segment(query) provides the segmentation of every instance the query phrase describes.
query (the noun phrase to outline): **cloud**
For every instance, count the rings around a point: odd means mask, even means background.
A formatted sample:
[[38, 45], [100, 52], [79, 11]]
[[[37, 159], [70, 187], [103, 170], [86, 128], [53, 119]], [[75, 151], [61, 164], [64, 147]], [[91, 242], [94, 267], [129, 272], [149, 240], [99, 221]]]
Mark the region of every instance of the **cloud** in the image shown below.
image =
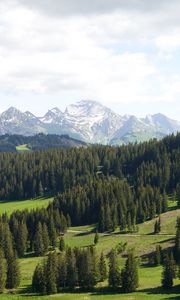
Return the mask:
[[16, 0], [21, 4], [30, 8], [38, 10], [48, 14], [52, 13], [55, 15], [75, 15], [88, 14], [86, 15], [95, 14], [100, 14], [109, 13], [120, 10], [129, 11], [147, 12], [151, 12], [164, 9], [173, 5], [177, 5], [179, 1], [177, 0], [150, 0], [152, 1], [146, 0], [98, 0], [66, 0]]
[[169, 1], [129, 0], [70, 0], [41, 0], [3, 0], [0, 5], [0, 90], [6, 93], [10, 91], [19, 94], [32, 92], [41, 95], [66, 95], [66, 99], [73, 95], [75, 99], [82, 98], [92, 98], [108, 104], [113, 103], [117, 104], [126, 103], [170, 102], [180, 96], [179, 83], [179, 70], [169, 70], [168, 62], [174, 59], [173, 52], [180, 48], [179, 34], [180, 30], [180, 22], [179, 15], [180, 2], [176, 0]]

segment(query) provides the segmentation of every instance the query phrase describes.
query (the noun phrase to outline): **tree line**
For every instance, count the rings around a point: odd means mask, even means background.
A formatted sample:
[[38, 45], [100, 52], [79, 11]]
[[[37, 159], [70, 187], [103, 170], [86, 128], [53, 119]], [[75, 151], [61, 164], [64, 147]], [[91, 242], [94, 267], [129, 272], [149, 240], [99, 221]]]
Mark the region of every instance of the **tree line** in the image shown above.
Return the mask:
[[121, 289], [125, 292], [132, 292], [136, 290], [138, 286], [138, 262], [132, 250], [129, 253], [124, 268], [120, 270], [116, 251], [112, 250], [108, 256], [108, 265], [107, 260], [103, 253], [98, 257], [96, 253], [95, 247], [92, 246], [85, 249], [69, 248], [64, 253], [50, 252], [47, 257], [42, 263], [37, 265], [33, 275], [32, 284], [33, 291], [44, 295], [47, 294], [54, 294], [61, 291], [80, 289], [92, 291], [98, 282], [102, 282], [107, 279], [110, 287], [114, 289]]
[[172, 135], [165, 138], [161, 141], [152, 140], [141, 144], [130, 144], [126, 146], [115, 147], [105, 146], [97, 146], [67, 149], [58, 149], [43, 151], [37, 151], [30, 153], [17, 154], [13, 153], [0, 153], [0, 199], [4, 200], [33, 198], [49, 192], [55, 193], [59, 192], [63, 192], [79, 184], [81, 185], [88, 184], [95, 178], [113, 176], [121, 179], [126, 178], [128, 182], [135, 190], [141, 187], [149, 186], [160, 189], [161, 193], [165, 192], [169, 194], [176, 191], [180, 175], [180, 164], [179, 160], [180, 152], [180, 136], [179, 132], [176, 136]]

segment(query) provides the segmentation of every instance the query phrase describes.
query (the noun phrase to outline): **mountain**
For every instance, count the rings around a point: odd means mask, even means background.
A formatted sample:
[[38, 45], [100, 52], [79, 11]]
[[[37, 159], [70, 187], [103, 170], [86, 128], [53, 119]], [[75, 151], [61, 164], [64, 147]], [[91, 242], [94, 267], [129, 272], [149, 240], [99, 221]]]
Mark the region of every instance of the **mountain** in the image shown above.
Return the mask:
[[51, 135], [39, 134], [31, 136], [13, 135], [9, 135], [8, 134], [0, 136], [0, 152], [14, 152], [18, 151], [19, 152], [30, 151], [39, 150], [43, 150], [51, 148], [62, 148], [81, 147], [86, 147], [86, 143], [77, 140], [69, 137], [70, 136], [64, 135]]
[[0, 135], [7, 134], [18, 134], [27, 136], [39, 133], [64, 135], [68, 135], [73, 138], [92, 143], [98, 143], [115, 145], [118, 144], [126, 144], [130, 142], [136, 142], [148, 140], [152, 138], [160, 139], [166, 135], [180, 131], [180, 122], [171, 119], [162, 114], [148, 115], [144, 118], [138, 118], [134, 116], [121, 116], [98, 102], [90, 100], [83, 100], [74, 104], [68, 105], [63, 113], [59, 108], [56, 107], [50, 110], [42, 117], [37, 117], [30, 112], [22, 112], [13, 107], [0, 114]]

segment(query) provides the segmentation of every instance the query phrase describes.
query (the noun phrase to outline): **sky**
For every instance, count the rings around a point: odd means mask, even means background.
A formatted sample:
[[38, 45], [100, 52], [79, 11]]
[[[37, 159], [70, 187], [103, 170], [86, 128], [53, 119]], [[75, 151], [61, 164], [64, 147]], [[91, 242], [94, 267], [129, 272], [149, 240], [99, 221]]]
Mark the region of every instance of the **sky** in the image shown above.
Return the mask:
[[39, 116], [44, 114], [49, 108], [58, 107], [63, 111], [68, 104], [87, 99], [96, 100], [109, 107], [121, 115], [130, 114], [141, 116], [161, 112], [172, 118], [180, 120], [180, 20], [179, 16], [180, 6], [180, 0], [30, 0], [0, 0], [0, 113], [10, 106], [14, 106], [23, 111], [29, 110]]

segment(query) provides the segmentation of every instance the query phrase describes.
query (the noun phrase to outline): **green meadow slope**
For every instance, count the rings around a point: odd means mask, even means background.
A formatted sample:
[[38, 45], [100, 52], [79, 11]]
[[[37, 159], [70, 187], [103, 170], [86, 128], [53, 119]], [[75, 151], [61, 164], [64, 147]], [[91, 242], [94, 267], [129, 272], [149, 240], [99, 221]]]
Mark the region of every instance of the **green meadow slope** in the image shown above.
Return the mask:
[[[174, 300], [180, 300], [180, 281], [176, 279], [174, 287], [169, 294], [161, 289], [161, 280], [162, 266], [156, 267], [148, 267], [143, 264], [145, 255], [153, 252], [157, 244], [161, 244], [162, 250], [173, 246], [174, 242], [176, 221], [178, 215], [180, 217], [180, 209], [173, 209], [161, 215], [162, 232], [154, 236], [153, 231], [155, 219], [139, 225], [139, 229], [137, 233], [132, 233], [123, 234], [118, 231], [111, 233], [105, 233], [99, 234], [100, 238], [96, 248], [98, 255], [103, 251], [106, 255], [113, 248], [117, 247], [120, 242], [127, 243], [126, 251], [131, 248], [135, 248], [136, 255], [140, 257], [141, 265], [139, 271], [140, 285], [138, 290], [136, 293], [128, 294], [113, 294], [106, 286], [106, 282], [98, 286], [93, 293], [69, 293], [50, 296], [35, 296], [31, 294], [31, 288], [32, 275], [37, 263], [41, 261], [44, 258], [30, 257], [26, 257], [19, 260], [21, 272], [21, 286], [15, 294], [4, 294], [0, 296], [1, 300], [11, 299], [16, 300], [28, 299], [33, 300], [61, 299], [66, 300], [72, 300], [76, 299], [81, 300], [114, 300], [118, 299], [137, 300], [144, 300], [148, 299], [161, 300], [165, 299]], [[70, 227], [65, 236], [65, 241], [67, 246], [76, 247], [85, 247], [93, 245], [95, 226], [81, 226], [79, 227]], [[124, 265], [125, 259], [123, 254], [119, 261], [121, 269]], [[40, 199], [38, 205], [44, 201], [45, 206], [51, 199], [49, 198], [44, 200]], [[6, 210], [5, 203], [0, 203], [0, 209]], [[10, 208], [6, 202], [7, 210]], [[18, 205], [23, 210], [23, 206]]]

